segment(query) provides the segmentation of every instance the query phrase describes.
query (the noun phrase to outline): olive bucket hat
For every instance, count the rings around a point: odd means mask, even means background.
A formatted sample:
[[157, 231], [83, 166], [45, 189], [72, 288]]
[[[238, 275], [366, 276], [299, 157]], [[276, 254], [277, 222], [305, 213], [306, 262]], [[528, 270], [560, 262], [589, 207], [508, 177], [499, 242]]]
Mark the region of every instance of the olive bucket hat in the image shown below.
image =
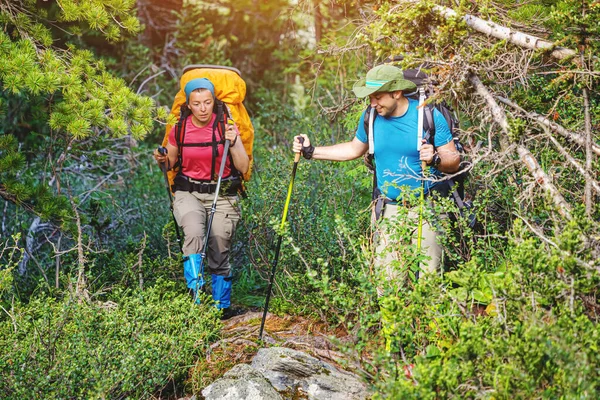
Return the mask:
[[404, 74], [402, 70], [397, 67], [390, 65], [379, 65], [368, 71], [365, 78], [361, 79], [354, 84], [353, 91], [358, 98], [362, 98], [376, 92], [391, 92], [399, 90], [416, 90], [416, 84], [404, 78]]

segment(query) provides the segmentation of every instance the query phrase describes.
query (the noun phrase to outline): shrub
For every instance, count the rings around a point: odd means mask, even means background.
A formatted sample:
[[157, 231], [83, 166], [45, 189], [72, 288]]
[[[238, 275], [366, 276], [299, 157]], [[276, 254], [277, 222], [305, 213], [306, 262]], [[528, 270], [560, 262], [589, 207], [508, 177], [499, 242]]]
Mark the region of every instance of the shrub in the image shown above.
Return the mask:
[[0, 391], [6, 399], [37, 398], [147, 398], [170, 383], [186, 377], [187, 369], [217, 336], [221, 325], [214, 308], [207, 306], [192, 306], [188, 296], [177, 294], [172, 283], [159, 281], [156, 285], [143, 291], [124, 289], [115, 291], [108, 302], [100, 304], [80, 303], [69, 297], [59, 300], [46, 297], [32, 298], [29, 304], [16, 306], [11, 315], [0, 322], [0, 372], [3, 378], [0, 382]]

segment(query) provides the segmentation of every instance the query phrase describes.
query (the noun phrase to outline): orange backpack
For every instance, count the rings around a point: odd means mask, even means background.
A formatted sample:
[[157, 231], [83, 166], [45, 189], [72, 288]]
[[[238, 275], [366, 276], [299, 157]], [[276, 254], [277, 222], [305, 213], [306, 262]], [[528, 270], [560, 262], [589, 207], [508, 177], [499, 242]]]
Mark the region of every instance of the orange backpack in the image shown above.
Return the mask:
[[[175, 98], [170, 114], [179, 119], [181, 107], [186, 101], [186, 96], [184, 90], [185, 86], [190, 80], [198, 78], [207, 78], [212, 82], [215, 88], [215, 97], [225, 103], [240, 133], [240, 137], [250, 160], [250, 167], [247, 173], [243, 174], [243, 178], [246, 182], [250, 179], [253, 162], [252, 149], [253, 151], [254, 129], [246, 109], [243, 104], [246, 93], [246, 85], [244, 81], [241, 77], [240, 71], [235, 68], [222, 66], [210, 65], [191, 65], [184, 68], [182, 76], [180, 80], [180, 89]], [[167, 124], [165, 136], [162, 145], [166, 146], [169, 134], [174, 124]], [[177, 171], [169, 170], [169, 183], [172, 184]]]

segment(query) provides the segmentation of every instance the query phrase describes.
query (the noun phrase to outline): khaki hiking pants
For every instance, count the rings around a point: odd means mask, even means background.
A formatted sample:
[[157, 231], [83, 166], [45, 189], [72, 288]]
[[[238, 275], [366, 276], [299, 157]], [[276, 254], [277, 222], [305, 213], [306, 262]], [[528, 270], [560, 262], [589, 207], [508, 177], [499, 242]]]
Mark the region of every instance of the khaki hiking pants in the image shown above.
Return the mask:
[[[407, 276], [399, 276], [409, 267], [402, 261], [402, 252], [399, 247], [405, 245], [392, 238], [390, 230], [385, 225], [378, 227], [376, 234], [376, 244], [374, 265], [377, 272], [382, 274], [388, 280], [404, 280]], [[423, 275], [441, 273], [440, 267], [442, 256], [442, 248], [438, 241], [439, 234], [427, 219], [427, 206], [423, 208], [425, 213], [423, 220], [421, 250], [425, 255], [427, 259], [421, 262], [420, 269]], [[411, 235], [411, 243], [416, 250], [417, 246], [417, 239], [420, 207], [416, 206], [408, 210], [408, 220], [413, 221], [415, 228]], [[383, 210], [382, 221], [393, 221], [398, 216], [400, 207], [404, 205], [386, 204]], [[401, 224], [404, 218], [400, 217], [396, 223]], [[444, 218], [444, 215], [437, 215], [436, 218]], [[382, 289], [377, 288], [380, 296], [381, 294]]]
[[[228, 276], [230, 272], [229, 255], [232, 239], [238, 222], [241, 216], [237, 196], [219, 196], [216, 206], [216, 210], [213, 220], [208, 245], [206, 263], [208, 272], [215, 275]], [[181, 227], [184, 233], [183, 255], [201, 254], [203, 249], [206, 229], [215, 194], [207, 194], [195, 192], [176, 191], [173, 205], [176, 221]]]

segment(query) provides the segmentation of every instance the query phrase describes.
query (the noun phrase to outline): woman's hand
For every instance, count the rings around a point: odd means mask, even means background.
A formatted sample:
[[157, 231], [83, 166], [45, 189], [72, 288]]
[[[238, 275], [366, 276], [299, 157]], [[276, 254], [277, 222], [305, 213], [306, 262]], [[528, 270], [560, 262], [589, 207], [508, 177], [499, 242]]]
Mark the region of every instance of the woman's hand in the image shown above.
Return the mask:
[[238, 131], [233, 121], [229, 120], [227, 125], [226, 126], [225, 135], [225, 139], [230, 141], [230, 146], [235, 146], [237, 142], [238, 136]]
[[[163, 147], [158, 147], [160, 148], [155, 149], [153, 153], [153, 155], [156, 161], [160, 164], [162, 164], [168, 161], [167, 150], [167, 149]], [[163, 149], [165, 151], [163, 152], [159, 151], [159, 149]]]

